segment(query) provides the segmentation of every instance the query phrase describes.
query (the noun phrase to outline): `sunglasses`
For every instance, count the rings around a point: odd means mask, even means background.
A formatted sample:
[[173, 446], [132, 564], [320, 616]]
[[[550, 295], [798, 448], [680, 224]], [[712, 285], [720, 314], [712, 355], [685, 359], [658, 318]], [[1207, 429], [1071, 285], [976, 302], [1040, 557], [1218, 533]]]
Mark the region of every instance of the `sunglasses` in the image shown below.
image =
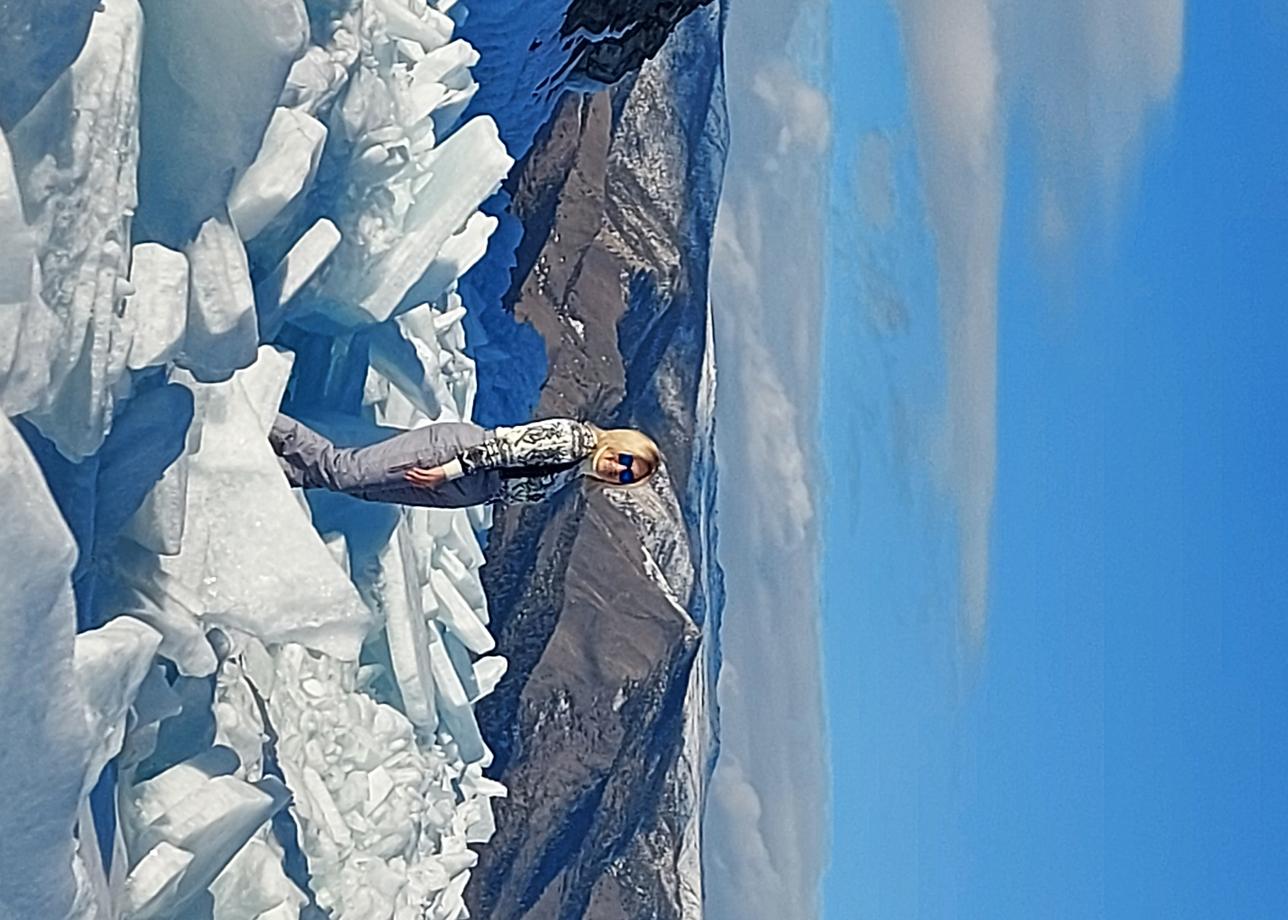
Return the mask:
[[633, 464], [633, 456], [628, 453], [622, 453], [617, 455], [617, 460], [619, 464], [626, 468], [619, 473], [619, 482], [622, 484], [629, 484], [635, 481], [635, 477], [631, 468]]

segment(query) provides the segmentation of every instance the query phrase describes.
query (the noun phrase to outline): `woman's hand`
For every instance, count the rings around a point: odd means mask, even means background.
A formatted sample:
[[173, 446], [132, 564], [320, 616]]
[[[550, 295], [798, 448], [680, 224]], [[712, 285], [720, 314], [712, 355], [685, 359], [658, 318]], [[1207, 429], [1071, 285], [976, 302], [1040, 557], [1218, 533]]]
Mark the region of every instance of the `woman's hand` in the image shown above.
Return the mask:
[[406, 472], [405, 477], [411, 484], [419, 488], [433, 489], [448, 481], [446, 472], [441, 465], [433, 468], [413, 467]]

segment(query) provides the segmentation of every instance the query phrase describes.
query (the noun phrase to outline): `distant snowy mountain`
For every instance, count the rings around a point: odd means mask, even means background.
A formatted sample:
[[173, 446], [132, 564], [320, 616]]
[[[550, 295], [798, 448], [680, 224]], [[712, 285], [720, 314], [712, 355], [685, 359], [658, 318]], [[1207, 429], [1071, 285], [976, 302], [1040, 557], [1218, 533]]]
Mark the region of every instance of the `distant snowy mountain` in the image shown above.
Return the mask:
[[[502, 137], [533, 141], [502, 190], [507, 213], [487, 255], [461, 283], [478, 297], [480, 391], [476, 412], [498, 422], [531, 415], [580, 414], [604, 423], [639, 425], [657, 436], [669, 458], [666, 486], [643, 494], [575, 496], [556, 506], [499, 514], [489, 540], [484, 571], [499, 646], [511, 668], [479, 713], [497, 757], [489, 772], [512, 792], [497, 812], [498, 829], [466, 894], [474, 915], [493, 917], [701, 917], [700, 813], [717, 746], [713, 700], [723, 588], [715, 557], [713, 422], [716, 364], [711, 345], [706, 271], [726, 148], [721, 45], [723, 9], [707, 7], [682, 20], [655, 58], [611, 87], [547, 100], [548, 79], [513, 47], [548, 43], [535, 28], [557, 28], [556, 5], [535, 4], [495, 20], [472, 16], [466, 27], [479, 43], [509, 42], [473, 104], [494, 104]], [[574, 86], [592, 89], [562, 57]]]

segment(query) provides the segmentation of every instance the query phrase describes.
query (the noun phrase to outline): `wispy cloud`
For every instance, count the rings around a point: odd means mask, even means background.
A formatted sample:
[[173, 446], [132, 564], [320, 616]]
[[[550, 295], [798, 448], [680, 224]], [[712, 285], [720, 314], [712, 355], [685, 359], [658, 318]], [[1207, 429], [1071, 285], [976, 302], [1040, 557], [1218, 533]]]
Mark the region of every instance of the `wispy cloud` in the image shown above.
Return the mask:
[[818, 574], [819, 561], [818, 508], [819, 459], [814, 451], [823, 288], [826, 174], [832, 122], [829, 99], [803, 75], [791, 54], [792, 30], [817, 21], [822, 4], [812, 0], [764, 6], [741, 4], [730, 18], [726, 61], [733, 136], [713, 250], [712, 281], [718, 371], [717, 450], [720, 463], [720, 560], [726, 571], [727, 602], [721, 640], [724, 659], [718, 690], [721, 713], [721, 750], [704, 821], [705, 916], [710, 920], [776, 920], [819, 915], [819, 882], [825, 864], [827, 775], [822, 708]]
[[[751, 87], [756, 97], [763, 105], [765, 115], [777, 122], [778, 128], [774, 151], [777, 157], [788, 155], [820, 155], [827, 149], [831, 130], [830, 102], [822, 91], [805, 80], [787, 57], [769, 60], [765, 66], [755, 71], [751, 81]], [[774, 172], [780, 167], [775, 159], [766, 161], [766, 165]]]
[[1018, 113], [1031, 119], [1039, 139], [1043, 236], [1059, 243], [1091, 199], [1112, 204], [1137, 151], [1147, 113], [1174, 93], [1182, 61], [1183, 0], [1039, 0], [1010, 4], [980, 0], [895, 0], [901, 24], [928, 217], [935, 236], [943, 338], [947, 354], [947, 393], [936, 462], [956, 505], [959, 540], [962, 625], [966, 640], [977, 649], [985, 634], [988, 602], [989, 543], [996, 475], [997, 297], [998, 252], [1004, 203], [1008, 120]]
[[[717, 446], [720, 457], [720, 557], [726, 573], [727, 603], [721, 641], [725, 659], [718, 686], [722, 748], [705, 817], [707, 917], [711, 920], [760, 920], [817, 915], [818, 882], [824, 865], [826, 786], [818, 615], [817, 459], [806, 444], [818, 372], [796, 367], [789, 356], [812, 347], [794, 320], [800, 313], [819, 309], [806, 288], [789, 304], [768, 293], [771, 254], [797, 245], [772, 228], [772, 215], [782, 212], [753, 197], [736, 196], [723, 202], [713, 272], [720, 380]], [[786, 271], [802, 284], [816, 267], [811, 258]]]
[[1037, 126], [1043, 202], [1042, 229], [1048, 243], [1063, 243], [1070, 227], [1096, 203], [1111, 213], [1138, 157], [1142, 131], [1152, 109], [1171, 98], [1178, 82], [1183, 60], [1184, 0], [1084, 0], [1080, 3], [1040, 1], [998, 10], [998, 33], [1007, 67], [1006, 94], [1016, 109]]

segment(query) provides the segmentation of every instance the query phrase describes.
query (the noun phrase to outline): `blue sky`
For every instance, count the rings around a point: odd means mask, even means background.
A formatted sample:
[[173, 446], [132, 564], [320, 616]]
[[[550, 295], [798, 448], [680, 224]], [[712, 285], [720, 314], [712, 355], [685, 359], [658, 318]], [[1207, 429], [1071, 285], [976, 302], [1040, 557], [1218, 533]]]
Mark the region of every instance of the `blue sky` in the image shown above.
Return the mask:
[[833, 781], [831, 866], [823, 885], [823, 915], [831, 920], [859, 918], [1274, 917], [1288, 901], [1288, 617], [1288, 501], [1284, 396], [1288, 375], [1288, 188], [1287, 9], [1281, 4], [1183, 5], [1177, 0], [1032, 4], [1006, 13], [981, 2], [861, 1], [832, 5], [831, 210], [820, 429], [829, 485], [823, 500], [823, 665]]

